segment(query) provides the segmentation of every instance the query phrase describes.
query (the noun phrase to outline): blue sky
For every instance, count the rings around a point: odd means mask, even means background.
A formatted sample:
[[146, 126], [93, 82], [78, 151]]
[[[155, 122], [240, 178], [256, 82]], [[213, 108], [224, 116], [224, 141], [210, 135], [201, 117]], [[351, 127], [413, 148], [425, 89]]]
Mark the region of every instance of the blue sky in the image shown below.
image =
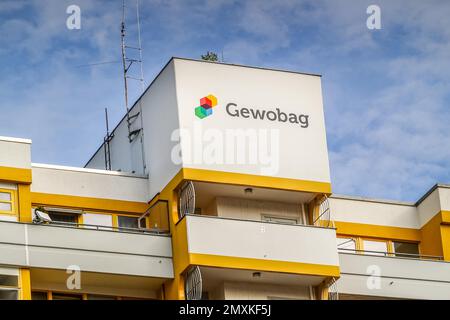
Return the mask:
[[[414, 201], [436, 182], [450, 183], [450, 1], [388, 0], [326, 0], [245, 1], [221, 0], [185, 1], [141, 0], [145, 79], [148, 84], [171, 56], [199, 58], [207, 49], [222, 53], [226, 62], [288, 69], [322, 74], [327, 131], [333, 189], [335, 193]], [[104, 134], [104, 108], [108, 107], [113, 125], [124, 115], [120, 63], [114, 63], [91, 67], [79, 67], [84, 64], [120, 60], [119, 28], [121, 11], [121, 0], [102, 1], [98, 0], [0, 0], [0, 135], [33, 139], [32, 162], [82, 166], [98, 146]], [[372, 3], [381, 7], [382, 30], [369, 30], [366, 26], [366, 9]], [[81, 30], [67, 30], [66, 25], [66, 8], [73, 3], [81, 7]], [[129, 24], [130, 32], [136, 26]]]

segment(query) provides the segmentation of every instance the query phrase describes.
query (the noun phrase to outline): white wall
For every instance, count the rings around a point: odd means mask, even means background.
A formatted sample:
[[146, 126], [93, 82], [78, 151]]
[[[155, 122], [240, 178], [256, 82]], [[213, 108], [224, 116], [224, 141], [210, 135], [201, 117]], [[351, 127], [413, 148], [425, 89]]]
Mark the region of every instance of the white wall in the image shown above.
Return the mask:
[[391, 203], [373, 200], [360, 200], [349, 198], [344, 198], [333, 196], [329, 199], [331, 211], [331, 218], [335, 221], [356, 223], [377, 225], [408, 228], [420, 228], [419, 215], [416, 207], [412, 204]]
[[439, 195], [439, 191], [437, 188], [431, 192], [418, 206], [419, 217], [420, 221], [420, 226], [422, 227], [423, 226], [438, 213], [441, 209], [440, 199]]
[[[279, 170], [270, 176], [326, 182], [330, 182], [329, 168], [322, 99], [321, 82], [321, 77], [288, 72], [284, 72], [206, 62], [175, 59], [175, 68], [177, 91], [177, 96], [181, 127], [194, 135], [200, 125], [202, 130], [215, 130], [224, 134], [227, 129], [245, 129], [265, 130], [269, 129], [280, 130], [279, 150], [276, 154], [276, 158], [279, 163]], [[275, 121], [231, 117], [226, 112], [226, 105], [231, 102], [235, 103], [241, 107], [269, 110], [277, 108], [286, 113], [305, 114], [309, 115], [309, 128], [301, 128], [299, 124], [286, 123]], [[267, 167], [260, 161], [255, 164], [245, 164], [207, 163], [207, 161], [187, 161], [188, 148], [183, 144], [184, 167], [262, 175], [267, 175], [261, 169]], [[195, 116], [195, 109], [199, 104], [199, 99], [212, 93], [218, 100], [218, 104], [213, 110], [213, 115], [201, 120]], [[203, 145], [204, 148], [211, 143], [204, 141], [200, 144], [197, 139], [195, 146]]]
[[144, 135], [145, 155], [150, 181], [150, 199], [157, 193], [163, 189], [178, 172], [181, 168], [181, 164], [174, 164], [171, 158], [171, 152], [176, 143], [171, 141], [171, 135], [179, 126], [175, 88], [175, 80], [174, 65], [172, 60], [159, 75], [145, 95], [142, 97], [144, 129]]
[[240, 283], [232, 282], [225, 282], [223, 286], [224, 296], [225, 300], [256, 300], [283, 299], [287, 299], [310, 300], [309, 286], [288, 286], [265, 284]]
[[439, 195], [441, 210], [444, 211], [450, 211], [450, 186], [441, 186], [437, 189], [439, 190]]
[[31, 140], [4, 137], [0, 137], [0, 166], [6, 167], [10, 167], [28, 169], [31, 167]]
[[130, 201], [149, 202], [148, 193], [148, 179], [140, 177], [135, 177], [115, 172], [73, 168], [67, 167], [49, 166], [33, 164], [32, 175], [33, 181], [31, 188], [31, 192], [89, 197]]
[[[128, 129], [125, 117], [114, 130], [112, 133], [114, 137], [110, 143], [111, 169], [115, 171], [129, 172], [129, 173], [133, 172], [137, 174], [144, 174], [143, 162], [142, 161], [141, 134], [130, 143], [128, 137]], [[87, 168], [100, 169], [106, 169], [105, 164], [104, 144], [100, 148], [89, 161], [86, 165]], [[133, 123], [131, 130], [140, 128], [140, 119], [138, 116]], [[139, 112], [139, 107], [137, 106], [130, 111], [130, 117], [131, 117]]]
[[263, 215], [273, 216], [283, 218], [289, 218], [296, 219], [298, 223], [302, 223], [303, 221], [301, 209], [301, 205], [269, 201], [250, 200], [248, 199], [223, 197], [217, 197], [215, 203], [217, 215], [220, 217], [225, 217], [239, 219], [261, 221]]
[[[148, 199], [150, 199], [165, 186], [175, 175], [181, 169], [181, 165], [173, 164], [170, 153], [177, 142], [171, 142], [171, 135], [179, 126], [175, 88], [175, 78], [173, 62], [169, 62], [152, 83], [130, 112], [130, 117], [141, 111], [140, 115], [133, 123], [132, 130], [140, 127], [142, 117], [144, 131], [143, 135], [146, 171], [151, 177], [151, 182], [148, 188]], [[129, 144], [127, 123], [124, 119], [113, 131], [114, 137], [110, 144], [112, 169], [124, 172], [134, 172], [138, 174], [143, 174], [141, 134]], [[92, 168], [105, 169], [103, 145], [85, 167]]]
[[445, 185], [439, 185], [432, 189], [426, 197], [421, 200], [419, 204], [406, 203], [373, 199], [368, 199], [346, 196], [334, 195], [329, 198], [333, 221], [349, 222], [387, 226], [420, 229], [441, 211], [450, 210], [450, 187]]

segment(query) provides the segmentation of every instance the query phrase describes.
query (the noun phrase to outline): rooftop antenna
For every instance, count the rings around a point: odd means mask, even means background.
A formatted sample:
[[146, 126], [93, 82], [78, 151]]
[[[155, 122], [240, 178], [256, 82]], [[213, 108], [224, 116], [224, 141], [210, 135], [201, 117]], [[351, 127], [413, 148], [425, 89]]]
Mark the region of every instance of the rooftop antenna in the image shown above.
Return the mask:
[[[141, 35], [140, 26], [140, 21], [139, 0], [136, 0], [136, 16], [138, 41], [138, 45], [135, 47], [126, 45], [126, 0], [122, 0], [122, 12], [121, 35], [121, 48], [124, 84], [124, 99], [126, 111], [126, 118], [128, 130], [128, 139], [130, 143], [134, 142], [138, 137], [141, 143], [142, 161], [144, 173], [145, 173], [146, 169], [144, 152], [142, 108], [139, 102], [139, 111], [130, 116], [129, 95], [129, 84], [128, 80], [132, 80], [139, 81], [141, 85], [141, 91], [144, 92], [145, 88], [143, 67]], [[132, 68], [133, 64], [140, 64], [140, 76], [132, 75]], [[138, 58], [130, 58], [127, 54], [127, 49], [134, 50], [138, 52]], [[140, 124], [132, 126], [136, 121], [139, 116], [140, 118]]]
[[106, 135], [104, 138], [104, 144], [105, 164], [105, 169], [107, 170], [111, 170], [112, 166], [111, 164], [111, 160], [110, 143], [114, 136], [114, 133], [110, 134], [109, 129], [108, 110], [109, 109], [105, 108], [105, 113], [106, 131]]
[[137, 21], [138, 41], [138, 47], [140, 63], [140, 73], [141, 77], [140, 80], [141, 84], [141, 88], [142, 94], [145, 90], [144, 77], [143, 65], [142, 48], [141, 38], [140, 19], [139, 4], [139, 0], [136, 0], [136, 15]]
[[[133, 130], [132, 131], [131, 126], [134, 121], [140, 114], [136, 114], [130, 117], [129, 98], [128, 93], [129, 85], [128, 80], [130, 79], [138, 81], [141, 83], [141, 87], [142, 93], [144, 90], [144, 81], [143, 72], [142, 53], [141, 40], [140, 29], [139, 6], [139, 0], [136, 0], [136, 12], [138, 32], [138, 46], [136, 47], [126, 45], [126, 4], [125, 0], [122, 0], [122, 12], [121, 35], [121, 43], [122, 63], [123, 67], [124, 89], [124, 96], [126, 112], [126, 116], [129, 134], [129, 143], [133, 142], [134, 138], [138, 135], [141, 129]], [[131, 71], [130, 69], [133, 64], [140, 64], [140, 76], [136, 76], [130, 75]], [[127, 49], [136, 50], [138, 51], [139, 55], [138, 59], [131, 58], [127, 56]]]

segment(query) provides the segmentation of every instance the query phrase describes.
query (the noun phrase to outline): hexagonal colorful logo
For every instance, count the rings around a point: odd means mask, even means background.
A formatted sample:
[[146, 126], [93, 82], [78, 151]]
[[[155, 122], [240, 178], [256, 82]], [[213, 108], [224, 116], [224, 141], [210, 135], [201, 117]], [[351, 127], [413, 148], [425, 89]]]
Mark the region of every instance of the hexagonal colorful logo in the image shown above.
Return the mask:
[[199, 106], [195, 108], [195, 114], [198, 118], [202, 119], [209, 116], [213, 114], [213, 109], [217, 104], [217, 98], [213, 95], [211, 94], [207, 96], [200, 99], [200, 104]]

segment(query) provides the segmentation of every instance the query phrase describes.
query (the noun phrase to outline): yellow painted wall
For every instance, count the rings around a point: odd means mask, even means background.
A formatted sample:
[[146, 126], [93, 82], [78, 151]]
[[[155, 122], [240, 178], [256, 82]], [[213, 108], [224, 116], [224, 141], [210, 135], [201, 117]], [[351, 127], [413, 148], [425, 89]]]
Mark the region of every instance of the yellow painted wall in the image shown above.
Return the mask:
[[20, 269], [20, 300], [31, 300], [31, 285], [30, 270], [28, 269]]
[[441, 236], [442, 242], [442, 257], [443, 255], [445, 261], [450, 261], [450, 225], [446, 224], [441, 224], [440, 229]]
[[420, 244], [420, 248], [421, 254], [425, 255], [438, 256], [443, 256], [443, 250], [441, 234], [440, 226], [441, 222], [441, 216], [439, 213], [430, 220], [430, 221], [423, 226], [421, 230], [422, 237], [422, 241]]
[[22, 222], [32, 222], [31, 203], [31, 196], [30, 185], [20, 184], [18, 185], [19, 217], [19, 221]]
[[415, 229], [396, 227], [374, 225], [355, 223], [335, 221], [334, 223], [337, 229], [337, 234], [340, 236], [361, 237], [374, 238], [389, 240], [407, 241], [420, 242], [422, 238], [422, 234], [419, 229]]

